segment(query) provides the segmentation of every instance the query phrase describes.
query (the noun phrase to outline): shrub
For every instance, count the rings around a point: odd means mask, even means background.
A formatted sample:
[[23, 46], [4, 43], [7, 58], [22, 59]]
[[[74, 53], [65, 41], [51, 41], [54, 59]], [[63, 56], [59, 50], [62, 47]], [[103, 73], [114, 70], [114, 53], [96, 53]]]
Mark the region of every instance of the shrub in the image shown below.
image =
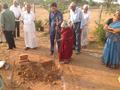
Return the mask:
[[40, 31], [44, 31], [44, 27], [42, 25], [42, 20], [39, 20], [35, 22], [36, 31], [39, 31], [40, 28]]
[[103, 30], [104, 26], [104, 24], [101, 24], [96, 22], [97, 26], [96, 31], [95, 30], [94, 34], [97, 38], [97, 41], [100, 42], [105, 43], [106, 41], [106, 32], [107, 31]]

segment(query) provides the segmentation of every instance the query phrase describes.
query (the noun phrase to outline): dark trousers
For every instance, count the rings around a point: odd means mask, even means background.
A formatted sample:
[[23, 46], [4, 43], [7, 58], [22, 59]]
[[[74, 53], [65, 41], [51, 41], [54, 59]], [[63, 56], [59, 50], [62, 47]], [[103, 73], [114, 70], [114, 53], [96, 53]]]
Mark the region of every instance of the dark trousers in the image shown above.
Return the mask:
[[16, 47], [15, 44], [13, 36], [12, 31], [7, 31], [5, 30], [4, 32], [6, 40], [9, 46], [9, 49], [13, 49], [11, 48]]
[[[54, 44], [55, 36], [55, 32], [50, 32], [50, 37], [51, 49], [51, 50], [49, 51], [54, 52]], [[57, 40], [61, 38], [61, 35], [57, 32], [56, 40], [57, 38]], [[60, 48], [61, 42], [57, 42], [58, 46], [58, 52], [60, 52]]]
[[15, 21], [15, 27], [16, 29], [13, 33], [14, 38], [16, 38], [16, 30], [17, 32], [17, 37], [20, 37], [20, 22]]
[[74, 49], [77, 45], [77, 51], [80, 52], [81, 50], [81, 38], [80, 27], [81, 23], [79, 21], [78, 23], [74, 23], [72, 27], [74, 39], [73, 47]]

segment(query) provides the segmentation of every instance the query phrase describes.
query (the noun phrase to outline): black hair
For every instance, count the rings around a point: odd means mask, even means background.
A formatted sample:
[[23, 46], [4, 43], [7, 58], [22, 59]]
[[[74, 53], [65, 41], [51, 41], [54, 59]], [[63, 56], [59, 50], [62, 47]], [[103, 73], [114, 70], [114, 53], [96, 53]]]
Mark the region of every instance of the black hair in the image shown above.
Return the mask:
[[4, 3], [3, 6], [4, 9], [8, 9], [8, 4]]
[[57, 7], [57, 3], [56, 2], [52, 2], [54, 3], [51, 3], [51, 7]]

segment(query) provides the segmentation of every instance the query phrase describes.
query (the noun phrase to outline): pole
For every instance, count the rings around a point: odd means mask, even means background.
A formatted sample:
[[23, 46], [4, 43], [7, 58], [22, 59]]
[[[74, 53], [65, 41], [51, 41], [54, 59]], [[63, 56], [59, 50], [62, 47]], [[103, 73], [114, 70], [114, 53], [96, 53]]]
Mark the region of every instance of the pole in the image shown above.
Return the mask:
[[35, 12], [35, 0], [34, 1], [34, 14]]

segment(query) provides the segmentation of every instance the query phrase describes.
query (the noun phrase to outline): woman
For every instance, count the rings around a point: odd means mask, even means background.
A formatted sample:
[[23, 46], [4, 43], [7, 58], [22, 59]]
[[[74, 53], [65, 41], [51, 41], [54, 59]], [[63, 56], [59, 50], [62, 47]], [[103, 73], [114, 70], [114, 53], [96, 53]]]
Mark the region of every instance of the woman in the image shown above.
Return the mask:
[[73, 36], [73, 32], [71, 28], [69, 28], [67, 23], [65, 22], [64, 21], [61, 25], [62, 29], [61, 31], [57, 26], [56, 28], [61, 35], [62, 33], [62, 38], [58, 40], [54, 40], [57, 42], [60, 42], [61, 40], [61, 46], [59, 56], [59, 61], [62, 61], [62, 63], [67, 64], [69, 63], [69, 59], [71, 58], [73, 52], [72, 49], [74, 39]]
[[104, 51], [101, 64], [106, 64], [106, 66], [107, 66], [111, 69], [113, 69], [118, 68], [119, 64], [120, 56], [120, 10], [117, 10], [114, 16], [114, 18], [109, 19], [104, 28], [104, 31], [105, 29], [108, 33], [108, 36], [106, 44], [104, 48]]

